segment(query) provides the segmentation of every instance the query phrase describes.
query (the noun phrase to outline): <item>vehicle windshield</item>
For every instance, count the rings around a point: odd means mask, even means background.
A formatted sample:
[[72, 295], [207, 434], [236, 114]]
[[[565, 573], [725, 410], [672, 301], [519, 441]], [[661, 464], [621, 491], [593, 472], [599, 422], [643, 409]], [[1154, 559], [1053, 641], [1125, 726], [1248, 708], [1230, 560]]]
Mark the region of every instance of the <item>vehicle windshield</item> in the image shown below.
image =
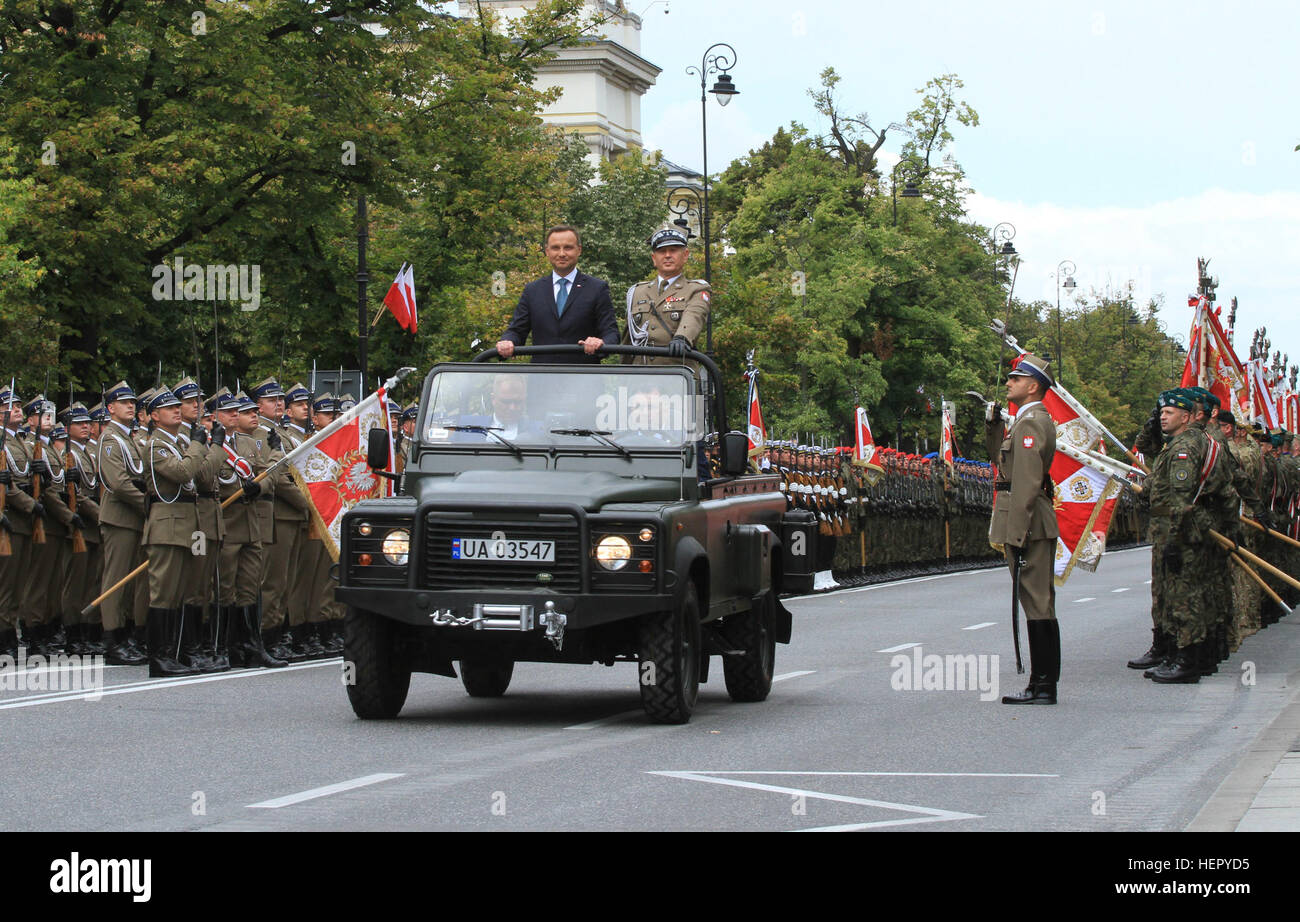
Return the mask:
[[685, 374], [650, 371], [566, 372], [529, 370], [527, 366], [505, 366], [480, 370], [448, 369], [432, 376], [421, 441], [431, 446], [485, 443], [503, 450], [542, 446], [604, 450], [627, 449], [676, 449], [702, 438], [703, 415]]

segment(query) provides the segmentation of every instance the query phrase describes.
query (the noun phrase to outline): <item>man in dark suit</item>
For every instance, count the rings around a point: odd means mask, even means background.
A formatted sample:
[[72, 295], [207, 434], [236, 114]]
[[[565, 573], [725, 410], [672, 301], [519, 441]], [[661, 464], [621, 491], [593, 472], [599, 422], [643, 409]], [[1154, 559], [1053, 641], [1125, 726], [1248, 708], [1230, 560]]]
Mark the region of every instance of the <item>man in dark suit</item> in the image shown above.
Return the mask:
[[524, 345], [531, 332], [533, 345], [580, 344], [584, 347], [585, 356], [533, 356], [533, 362], [566, 364], [581, 363], [596, 364], [601, 360], [594, 354], [603, 344], [616, 345], [620, 338], [607, 282], [576, 271], [582, 249], [577, 229], [565, 224], [548, 229], [543, 249], [553, 269], [553, 273], [526, 286], [517, 305], [510, 324], [495, 348], [503, 359], [513, 356], [515, 347]]

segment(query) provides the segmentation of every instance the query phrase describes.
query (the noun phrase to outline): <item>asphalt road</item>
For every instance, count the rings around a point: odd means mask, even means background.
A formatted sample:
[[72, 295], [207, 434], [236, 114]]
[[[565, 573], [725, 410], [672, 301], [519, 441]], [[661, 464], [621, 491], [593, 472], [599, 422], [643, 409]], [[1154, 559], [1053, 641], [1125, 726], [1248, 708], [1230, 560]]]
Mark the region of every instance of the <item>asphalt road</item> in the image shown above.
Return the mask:
[[[505, 698], [470, 699], [456, 679], [416, 674], [403, 714], [392, 722], [359, 722], [348, 706], [337, 661], [182, 680], [149, 680], [140, 667], [109, 667], [99, 700], [31, 687], [0, 692], [0, 827], [15, 830], [426, 830], [1182, 830], [1254, 741], [1294, 694], [1300, 660], [1298, 614], [1250, 638], [1218, 674], [1193, 686], [1157, 686], [1123, 664], [1149, 645], [1149, 549], [1108, 553], [1097, 574], [1076, 573], [1057, 597], [1064, 655], [1058, 707], [1001, 706], [995, 696], [1019, 688], [1009, 634], [1009, 577], [1004, 569], [960, 573], [796, 599], [794, 643], [777, 649], [778, 681], [767, 703], [735, 705], [726, 696], [717, 662], [692, 723], [679, 727], [648, 725], [641, 715], [634, 667], [520, 665]], [[918, 653], [974, 657], [997, 688], [958, 690], [910, 688]]]

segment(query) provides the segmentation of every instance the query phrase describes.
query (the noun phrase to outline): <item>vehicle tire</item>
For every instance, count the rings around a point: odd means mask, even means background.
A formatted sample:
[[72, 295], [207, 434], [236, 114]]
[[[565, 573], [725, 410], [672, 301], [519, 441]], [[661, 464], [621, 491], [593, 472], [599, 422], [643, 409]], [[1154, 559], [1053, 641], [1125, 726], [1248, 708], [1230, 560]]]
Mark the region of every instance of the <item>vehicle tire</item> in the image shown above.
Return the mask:
[[776, 602], [774, 594], [770, 591], [764, 594], [762, 603], [756, 608], [738, 618], [727, 619], [734, 621], [728, 636], [744, 651], [742, 655], [723, 655], [723, 664], [725, 685], [732, 700], [738, 702], [757, 702], [765, 700], [770, 692], [774, 673]]
[[638, 627], [639, 660], [638, 675], [643, 708], [653, 723], [683, 724], [689, 721], [698, 697], [700, 669], [702, 652], [699, 602], [694, 583], [688, 581], [680, 605], [669, 611], [644, 615]]
[[410, 666], [395, 648], [397, 626], [384, 617], [348, 606], [344, 623], [344, 667], [352, 669], [351, 682], [347, 686], [347, 693], [354, 712], [360, 719], [388, 719], [398, 716], [407, 696], [411, 674]]
[[507, 659], [470, 659], [460, 661], [460, 673], [462, 682], [468, 694], [473, 697], [499, 697], [505, 693], [511, 680], [515, 661]]

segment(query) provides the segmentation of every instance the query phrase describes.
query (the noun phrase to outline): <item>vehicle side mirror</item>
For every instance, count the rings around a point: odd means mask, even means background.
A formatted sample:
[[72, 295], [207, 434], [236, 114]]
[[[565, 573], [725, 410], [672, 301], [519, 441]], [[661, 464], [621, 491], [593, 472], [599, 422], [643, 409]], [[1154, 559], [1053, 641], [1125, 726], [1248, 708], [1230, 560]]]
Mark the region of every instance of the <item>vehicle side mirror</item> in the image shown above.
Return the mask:
[[748, 435], [742, 432], [732, 431], [724, 435], [722, 441], [722, 463], [723, 473], [728, 476], [738, 476], [746, 472], [748, 457]]
[[382, 428], [371, 428], [368, 433], [367, 462], [368, 466], [373, 469], [387, 469], [389, 462], [389, 435], [387, 430]]

